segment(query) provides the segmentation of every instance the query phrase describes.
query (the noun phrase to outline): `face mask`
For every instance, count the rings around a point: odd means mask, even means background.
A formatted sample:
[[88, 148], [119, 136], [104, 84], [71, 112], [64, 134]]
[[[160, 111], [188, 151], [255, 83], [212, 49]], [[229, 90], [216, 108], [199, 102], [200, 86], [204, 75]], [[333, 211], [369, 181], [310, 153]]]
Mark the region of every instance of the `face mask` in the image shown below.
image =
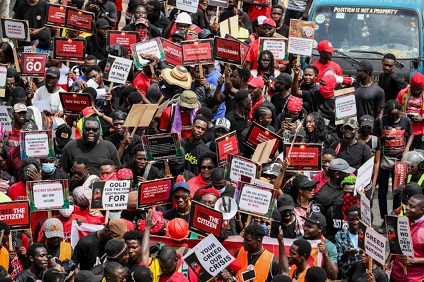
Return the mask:
[[48, 174], [53, 172], [55, 168], [55, 164], [53, 163], [42, 163], [42, 170], [44, 173], [48, 173]]
[[332, 86], [326, 85], [320, 85], [320, 92], [322, 96], [326, 99], [331, 98], [334, 94], [334, 88]]
[[115, 212], [110, 211], [109, 214], [109, 219], [116, 218], [120, 218], [121, 216], [121, 211], [113, 211]]
[[226, 187], [225, 185], [224, 188], [220, 189], [219, 191], [221, 194], [225, 191]]
[[147, 35], [148, 31], [144, 29], [140, 29], [138, 32], [139, 36], [139, 42], [143, 42], [147, 39]]
[[59, 209], [59, 213], [64, 217], [67, 218], [71, 216], [74, 210], [74, 206], [73, 205], [69, 205], [69, 208], [68, 209], [60, 210]]
[[372, 131], [372, 129], [362, 128], [359, 130], [359, 132], [362, 136], [366, 137], [370, 135], [371, 135]]

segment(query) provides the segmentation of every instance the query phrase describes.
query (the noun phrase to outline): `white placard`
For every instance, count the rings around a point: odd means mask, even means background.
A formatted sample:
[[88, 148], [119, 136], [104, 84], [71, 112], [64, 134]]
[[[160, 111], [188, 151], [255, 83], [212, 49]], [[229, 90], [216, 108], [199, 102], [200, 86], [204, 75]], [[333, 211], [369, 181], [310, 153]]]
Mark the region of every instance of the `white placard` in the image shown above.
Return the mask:
[[12, 129], [12, 127], [9, 115], [6, 106], [0, 106], [0, 123], [2, 124], [6, 131], [11, 131]]
[[271, 184], [260, 180], [255, 178], [251, 178], [250, 184], [251, 182], [251, 184], [263, 187], [271, 189], [274, 189], [274, 186]]
[[260, 189], [254, 186], [248, 185], [244, 185], [243, 189], [242, 189], [239, 201], [239, 209], [248, 212], [263, 214], [267, 214], [272, 198], [272, 192], [266, 190]]
[[9, 20], [6, 19], [4, 22], [4, 27], [6, 35], [7, 38], [12, 39], [17, 39], [24, 40], [26, 37], [25, 26], [24, 22], [20, 22]]
[[373, 229], [368, 227], [366, 230], [364, 244], [365, 242], [365, 250], [366, 254], [373, 258], [375, 260], [383, 265], [385, 264], [385, 260], [386, 256], [385, 254], [386, 250], [386, 237], [385, 237], [377, 232]]
[[262, 50], [268, 50], [274, 55], [274, 59], [277, 60], [283, 60], [285, 57], [286, 41], [284, 40], [274, 39], [270, 38], [268, 39], [264, 39], [263, 42]]
[[412, 241], [409, 223], [409, 219], [406, 217], [399, 217], [397, 218], [398, 224], [398, 230], [397, 234], [399, 242], [400, 247], [403, 254], [404, 255], [410, 256], [414, 256], [414, 253], [412, 245]]
[[132, 60], [130, 60], [123, 58], [109, 55], [107, 60], [107, 64], [110, 64], [110, 68], [108, 71], [108, 76], [106, 79], [111, 82], [123, 84], [125, 84], [127, 80], [128, 75], [132, 66]]
[[360, 212], [361, 220], [368, 226], [372, 226], [372, 218], [370, 201], [365, 195], [365, 194], [360, 193]]
[[199, 0], [176, 0], [176, 5], [177, 9], [191, 13], [196, 13], [198, 8], [199, 2]]
[[356, 116], [357, 112], [355, 95], [353, 94], [349, 94], [351, 95], [345, 95], [338, 97], [335, 98], [336, 119], [341, 120], [348, 117]]
[[38, 133], [30, 134], [25, 134], [25, 152], [27, 157], [31, 157], [48, 156], [49, 154], [49, 137], [47, 132], [42, 132]]
[[231, 159], [231, 163], [230, 180], [236, 183], [239, 181], [240, 174], [248, 177], [252, 179], [252, 178], [256, 178], [257, 167], [256, 164], [249, 162], [235, 156]]
[[122, 210], [127, 208], [128, 200], [128, 196], [131, 186], [131, 180], [118, 180], [114, 181], [100, 181], [94, 182], [92, 186], [93, 192], [93, 197], [91, 203], [91, 209], [114, 210]]
[[63, 189], [62, 185], [59, 181], [58, 183], [50, 183], [34, 184], [33, 187], [34, 204], [37, 209], [47, 209], [51, 207], [62, 207], [64, 204]]
[[157, 40], [150, 40], [147, 42], [133, 44], [134, 52], [140, 64], [143, 65], [150, 63], [150, 61], [145, 59], [143, 59], [141, 55], [152, 55], [158, 58], [161, 58], [161, 51]]
[[372, 178], [374, 163], [374, 158], [376, 157], [372, 157], [359, 168], [358, 171], [357, 178], [355, 184], [355, 196], [357, 192], [363, 193], [364, 188], [369, 184], [370, 184]]

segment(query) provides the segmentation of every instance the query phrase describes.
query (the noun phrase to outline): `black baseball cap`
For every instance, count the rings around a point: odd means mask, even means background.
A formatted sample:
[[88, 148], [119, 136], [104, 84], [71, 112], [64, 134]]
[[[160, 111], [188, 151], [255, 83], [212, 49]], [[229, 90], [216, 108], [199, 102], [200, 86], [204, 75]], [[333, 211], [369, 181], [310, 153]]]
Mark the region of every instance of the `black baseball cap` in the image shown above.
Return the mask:
[[61, 147], [63, 147], [70, 141], [71, 141], [72, 130], [70, 126], [66, 123], [59, 126], [58, 126], [55, 133], [56, 139], [57, 144]]
[[358, 64], [354, 65], [355, 69], [357, 70], [368, 71], [366, 72], [372, 73], [373, 72], [373, 68], [372, 64], [368, 61], [360, 61]]
[[290, 88], [292, 84], [292, 76], [287, 73], [282, 73], [276, 77], [270, 77], [271, 82], [272, 81], [281, 83], [289, 86]]
[[324, 215], [320, 212], [313, 212], [308, 215], [310, 216], [304, 217], [306, 216], [302, 216], [300, 217], [307, 221], [308, 221], [323, 227], [326, 227], [326, 219]]
[[421, 186], [414, 182], [410, 182], [405, 185], [400, 185], [397, 190], [398, 192], [402, 192], [406, 195], [410, 197], [414, 195], [421, 194], [423, 194], [423, 191]]
[[277, 209], [280, 213], [281, 212], [285, 210], [293, 210], [294, 208], [294, 203], [293, 199], [290, 195], [286, 194], [284, 194], [277, 197]]

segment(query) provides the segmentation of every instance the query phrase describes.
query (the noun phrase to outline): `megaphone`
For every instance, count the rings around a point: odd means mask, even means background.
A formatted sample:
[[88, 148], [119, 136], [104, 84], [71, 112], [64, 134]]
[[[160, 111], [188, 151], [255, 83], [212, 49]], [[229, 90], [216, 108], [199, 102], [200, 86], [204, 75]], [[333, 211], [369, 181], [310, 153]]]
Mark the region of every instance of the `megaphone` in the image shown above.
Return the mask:
[[238, 210], [237, 205], [237, 204], [233, 198], [227, 196], [223, 196], [216, 201], [214, 208], [218, 211], [223, 213], [223, 219], [225, 220], [229, 220], [235, 216]]

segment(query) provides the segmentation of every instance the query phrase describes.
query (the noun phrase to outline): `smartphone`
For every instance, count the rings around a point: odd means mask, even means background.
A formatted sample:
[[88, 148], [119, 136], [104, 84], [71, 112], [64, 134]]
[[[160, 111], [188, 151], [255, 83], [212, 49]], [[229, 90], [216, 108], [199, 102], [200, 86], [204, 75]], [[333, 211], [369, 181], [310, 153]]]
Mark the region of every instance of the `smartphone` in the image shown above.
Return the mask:
[[292, 119], [290, 118], [285, 118], [285, 122], [290, 123], [292, 123]]
[[248, 271], [246, 271], [242, 273], [242, 277], [243, 281], [247, 281], [252, 280], [256, 278], [256, 274], [254, 269]]

